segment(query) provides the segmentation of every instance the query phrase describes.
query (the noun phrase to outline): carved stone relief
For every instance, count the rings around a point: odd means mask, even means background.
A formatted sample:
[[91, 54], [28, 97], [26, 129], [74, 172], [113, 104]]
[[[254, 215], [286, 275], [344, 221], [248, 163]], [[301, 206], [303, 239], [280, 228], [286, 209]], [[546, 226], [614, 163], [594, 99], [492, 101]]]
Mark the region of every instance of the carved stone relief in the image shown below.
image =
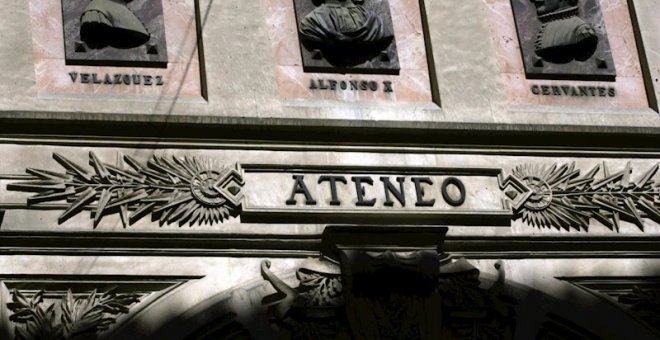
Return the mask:
[[388, 0], [377, 1], [371, 0], [294, 0], [298, 25], [298, 33], [300, 41], [304, 70], [308, 72], [365, 73], [398, 74], [399, 70], [399, 65]]
[[343, 253], [341, 264], [325, 259], [311, 259], [305, 262], [297, 272], [299, 287], [292, 288], [270, 272], [270, 262], [266, 261], [262, 264], [262, 275], [278, 292], [264, 298], [264, 303], [269, 305], [285, 339], [313, 338], [318, 339], [427, 339], [450, 338], [512, 339], [515, 324], [512, 303], [501, 296], [505, 275], [502, 266], [498, 264], [499, 277], [496, 283], [487, 289], [480, 288], [479, 271], [465, 260], [439, 262], [437, 253], [433, 251], [399, 252], [370, 252], [353, 250]]
[[12, 302], [7, 305], [12, 313], [8, 319], [15, 324], [15, 340], [71, 340], [96, 339], [114, 323], [118, 317], [129, 312], [130, 307], [140, 301], [140, 296], [136, 294], [116, 294], [111, 291], [99, 293], [95, 290], [87, 294], [73, 294], [70, 289], [61, 300], [44, 299], [46, 292], [40, 291], [31, 296], [14, 289], [11, 293]]
[[[420, 187], [423, 180], [429, 193], [436, 177], [410, 177], [415, 189], [406, 193], [417, 201], [406, 206], [403, 188], [405, 177], [395, 175], [382, 177], [384, 197], [376, 197], [376, 190], [365, 196], [365, 186], [375, 185], [376, 180], [368, 176], [350, 177], [354, 184], [355, 201], [344, 200], [347, 208], [339, 211], [346, 214], [327, 215], [333, 207], [343, 208], [337, 194], [340, 179], [343, 192], [351, 192], [346, 178], [339, 176], [337, 182], [330, 183], [327, 195], [330, 205], [318, 208], [301, 175], [272, 176], [267, 171], [249, 169], [245, 175], [240, 165], [229, 167], [218, 166], [209, 160], [191, 157], [169, 157], [153, 156], [145, 165], [127, 155], [121, 157], [116, 164], [103, 163], [91, 151], [88, 169], [58, 154], [52, 156], [66, 171], [62, 173], [30, 168], [26, 169], [27, 176], [9, 174], [8, 190], [35, 193], [27, 199], [27, 208], [64, 210], [57, 220], [60, 224], [85, 210], [90, 210], [95, 228], [108, 214], [118, 214], [125, 228], [148, 215], [161, 226], [167, 224], [190, 225], [212, 225], [243, 214], [243, 223], [279, 223], [286, 221], [336, 223], [355, 220], [362, 224], [366, 219], [393, 212], [389, 217], [402, 223], [422, 224], [427, 215], [437, 219], [442, 213], [453, 214], [448, 223], [456, 225], [510, 225], [510, 221], [519, 219], [530, 226], [550, 229], [588, 231], [593, 220], [618, 233], [622, 221], [633, 223], [643, 233], [649, 220], [660, 224], [660, 186], [656, 178], [660, 165], [656, 164], [641, 172], [634, 173], [630, 162], [621, 170], [611, 171], [606, 163], [599, 164], [585, 172], [573, 164], [524, 164], [516, 166], [508, 175], [494, 167], [491, 181], [484, 181], [475, 175], [464, 183], [455, 177], [436, 178], [443, 192], [445, 206], [434, 207], [434, 199]], [[257, 202], [263, 186], [277, 183], [281, 177], [291, 182], [294, 187], [266, 197], [265, 204]], [[467, 188], [486, 188], [491, 196], [469, 197]], [[445, 184], [455, 186], [456, 198], [449, 197]], [[462, 207], [464, 201], [480, 199], [478, 205]], [[392, 186], [389, 178], [397, 178], [401, 187]], [[398, 206], [390, 199], [397, 194]], [[316, 186], [316, 194], [326, 189]], [[325, 184], [322, 175], [317, 184]], [[481, 217], [485, 210], [489, 219]], [[13, 210], [20, 204], [9, 205]], [[246, 174], [250, 180], [246, 185]]]
[[90, 171], [58, 154], [54, 154], [53, 158], [65, 169], [65, 174], [45, 170], [27, 169], [26, 173], [35, 177], [28, 181], [8, 185], [9, 190], [32, 192], [37, 192], [28, 199], [28, 205], [35, 205], [40, 203], [66, 200], [67, 204], [66, 210], [60, 215], [57, 222], [62, 223], [86, 209], [91, 210], [95, 227], [106, 214], [119, 214], [125, 227], [136, 222], [148, 214], [161, 225], [175, 223], [180, 225], [212, 224], [221, 222], [240, 213], [242, 198], [243, 175], [240, 166], [226, 167], [217, 166], [209, 160], [186, 157], [182, 158], [153, 156], [147, 164], [142, 164], [128, 155], [124, 155], [119, 162], [129, 165], [102, 163], [94, 153], [90, 151], [89, 158]]
[[544, 79], [610, 80], [614, 80], [616, 73], [599, 1], [595, 0], [512, 0], [512, 4], [526, 71], [527, 78]]
[[160, 0], [62, 0], [65, 50], [67, 64], [74, 65], [140, 66], [145, 67], [166, 67], [167, 61], [167, 53], [162, 4]]
[[629, 163], [623, 170], [612, 173], [605, 163], [600, 164], [583, 174], [581, 170], [576, 168], [575, 163], [559, 165], [543, 166], [527, 164], [516, 167], [509, 176], [501, 178], [500, 185], [511, 202], [516, 218], [520, 218], [525, 222], [536, 227], [572, 230], [588, 230], [590, 219], [594, 219], [614, 231], [619, 231], [620, 220], [624, 220], [635, 224], [640, 230], [644, 232], [644, 217], [660, 224], [660, 187], [653, 179], [659, 168], [658, 164], [643, 172], [636, 178], [632, 177], [632, 167]]

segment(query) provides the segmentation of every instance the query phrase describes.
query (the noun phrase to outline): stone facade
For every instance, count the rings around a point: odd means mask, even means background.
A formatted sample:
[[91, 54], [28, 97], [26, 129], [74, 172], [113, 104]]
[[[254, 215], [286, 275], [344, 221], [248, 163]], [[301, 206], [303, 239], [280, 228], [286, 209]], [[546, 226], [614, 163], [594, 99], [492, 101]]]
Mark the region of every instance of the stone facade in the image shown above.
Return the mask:
[[[395, 38], [360, 63], [374, 68], [397, 60], [399, 69], [380, 72], [305, 72], [294, 0], [162, 0], [162, 17], [141, 17], [141, 0], [126, 6], [150, 31], [150, 21], [163, 21], [166, 46], [153, 46], [153, 40], [133, 48], [144, 54], [167, 52], [166, 65], [68, 65], [63, 41], [70, 38], [77, 53], [92, 48], [77, 32], [64, 32], [61, 0], [7, 2], [0, 19], [0, 283], [0, 339], [73, 338], [145, 339], [317, 338], [412, 339], [463, 338], [512, 339], [651, 339], [660, 337], [658, 309], [660, 286], [660, 122], [657, 99], [660, 94], [660, 39], [655, 18], [660, 5], [651, 0], [601, 0], [588, 2], [599, 9], [611, 52], [613, 79], [528, 77], [512, 4], [523, 0], [450, 1], [413, 0], [313, 2], [316, 9], [336, 3], [355, 21], [335, 29], [347, 35], [355, 24], [368, 31], [388, 25]], [[353, 36], [356, 46], [387, 36], [386, 30]], [[317, 62], [329, 54], [311, 48], [304, 53]], [[388, 21], [368, 11], [389, 5]]]

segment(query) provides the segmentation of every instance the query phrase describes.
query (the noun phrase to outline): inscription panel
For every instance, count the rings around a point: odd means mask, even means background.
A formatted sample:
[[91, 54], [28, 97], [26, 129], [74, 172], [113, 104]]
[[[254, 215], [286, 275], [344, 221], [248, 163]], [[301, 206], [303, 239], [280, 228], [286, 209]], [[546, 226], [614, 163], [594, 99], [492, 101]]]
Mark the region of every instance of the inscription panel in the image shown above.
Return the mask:
[[493, 225], [509, 225], [513, 213], [506, 206], [498, 181], [499, 169], [483, 169], [467, 173], [461, 169], [445, 169], [441, 171], [434, 169], [402, 171], [375, 168], [364, 172], [348, 169], [340, 171], [289, 170], [259, 170], [246, 166], [246, 173], [244, 210], [241, 215], [242, 222], [263, 221], [277, 223], [280, 218], [288, 223], [295, 221], [314, 223], [358, 223], [368, 221], [389, 224], [405, 223], [410, 224], [446, 223], [469, 225], [487, 222]]

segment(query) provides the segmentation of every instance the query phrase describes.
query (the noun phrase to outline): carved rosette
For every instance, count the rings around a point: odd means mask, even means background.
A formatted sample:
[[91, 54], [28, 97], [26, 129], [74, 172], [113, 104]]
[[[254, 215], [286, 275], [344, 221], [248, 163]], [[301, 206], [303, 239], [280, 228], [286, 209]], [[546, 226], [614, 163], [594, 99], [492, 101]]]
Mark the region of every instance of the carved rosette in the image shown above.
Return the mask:
[[44, 300], [45, 291], [39, 291], [31, 297], [26, 296], [18, 290], [12, 290], [12, 302], [6, 305], [12, 313], [8, 319], [15, 324], [15, 340], [39, 340], [43, 339], [56, 340], [83, 339], [97, 339], [100, 334], [109, 329], [111, 325], [115, 323], [118, 317], [129, 312], [130, 308], [140, 300], [138, 294], [116, 294], [110, 291], [98, 295], [95, 289], [92, 293], [76, 296], [69, 290], [61, 300], [49, 303]]
[[25, 171], [34, 178], [27, 181], [8, 185], [8, 190], [31, 192], [37, 193], [28, 198], [28, 206], [34, 207], [46, 202], [66, 201], [67, 207], [57, 220], [60, 224], [84, 210], [91, 210], [95, 228], [105, 215], [118, 213], [124, 226], [133, 224], [148, 214], [161, 225], [174, 223], [192, 225], [212, 224], [219, 223], [231, 217], [236, 217], [241, 211], [244, 181], [241, 167], [237, 164], [233, 167], [220, 167], [208, 160], [191, 157], [164, 157], [154, 156], [144, 165], [126, 154], [121, 159], [128, 166], [106, 164], [100, 161], [94, 153], [90, 151], [89, 158], [90, 171], [58, 154], [54, 154], [53, 158], [65, 169], [65, 174], [29, 168]]
[[612, 173], [605, 163], [596, 166], [584, 174], [572, 164], [544, 166], [524, 165], [516, 167], [508, 177], [500, 176], [500, 186], [510, 201], [516, 219], [521, 218], [524, 222], [537, 227], [571, 230], [588, 230], [590, 219], [594, 219], [612, 230], [619, 231], [621, 219], [632, 223], [644, 232], [644, 218], [660, 223], [660, 187], [653, 179], [659, 168], [658, 163], [634, 179], [632, 175], [633, 170], [629, 162], [622, 171]]

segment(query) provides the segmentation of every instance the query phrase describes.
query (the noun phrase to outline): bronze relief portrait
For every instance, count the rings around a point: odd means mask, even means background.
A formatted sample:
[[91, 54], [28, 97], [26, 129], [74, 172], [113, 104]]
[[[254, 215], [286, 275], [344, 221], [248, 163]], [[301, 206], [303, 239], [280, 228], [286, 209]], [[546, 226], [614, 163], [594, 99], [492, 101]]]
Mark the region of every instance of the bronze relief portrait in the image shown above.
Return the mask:
[[300, 40], [304, 71], [309, 72], [398, 74], [399, 66], [394, 33], [388, 0], [294, 0], [298, 25], [298, 35]]
[[62, 0], [66, 64], [73, 65], [119, 66], [152, 67], [167, 67], [167, 53], [162, 5], [160, 0]]
[[616, 73], [603, 17], [598, 0], [512, 0], [512, 4], [527, 78], [536, 79], [611, 80], [615, 80]]

